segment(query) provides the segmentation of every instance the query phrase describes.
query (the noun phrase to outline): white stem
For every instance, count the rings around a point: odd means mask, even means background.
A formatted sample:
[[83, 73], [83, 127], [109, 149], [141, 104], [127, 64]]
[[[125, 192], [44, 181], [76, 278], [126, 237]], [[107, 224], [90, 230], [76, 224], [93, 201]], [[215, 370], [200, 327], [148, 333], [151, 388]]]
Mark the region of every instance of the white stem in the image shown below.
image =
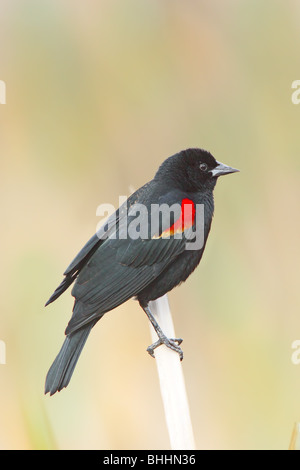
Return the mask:
[[[172, 450], [195, 450], [195, 445], [184, 379], [181, 362], [178, 353], [163, 345], [161, 345], [154, 350], [160, 383], [161, 392], [169, 435]], [[152, 313], [165, 335], [169, 338], [175, 338], [174, 328], [167, 295], [149, 303], [149, 307]], [[150, 325], [153, 343], [157, 340], [157, 336], [151, 324]]]
[[296, 422], [294, 426], [294, 427], [293, 431], [289, 448], [289, 450], [300, 450], [300, 423], [298, 422]]

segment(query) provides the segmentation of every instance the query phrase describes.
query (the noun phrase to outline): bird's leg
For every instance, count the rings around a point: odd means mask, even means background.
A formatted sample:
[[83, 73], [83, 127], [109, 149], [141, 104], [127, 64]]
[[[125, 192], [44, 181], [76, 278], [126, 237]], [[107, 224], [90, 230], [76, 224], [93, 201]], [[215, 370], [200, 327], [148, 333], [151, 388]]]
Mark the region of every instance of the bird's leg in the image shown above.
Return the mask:
[[172, 339], [171, 338], [167, 338], [161, 329], [156, 320], [152, 314], [148, 305], [142, 305], [143, 310], [144, 310], [148, 317], [157, 334], [159, 339], [154, 343], [147, 348], [147, 352], [153, 357], [155, 357], [154, 353], [154, 349], [163, 344], [169, 348], [173, 350], [179, 354], [181, 361], [183, 358], [183, 352], [179, 345], [184, 341], [180, 338], [176, 338]]

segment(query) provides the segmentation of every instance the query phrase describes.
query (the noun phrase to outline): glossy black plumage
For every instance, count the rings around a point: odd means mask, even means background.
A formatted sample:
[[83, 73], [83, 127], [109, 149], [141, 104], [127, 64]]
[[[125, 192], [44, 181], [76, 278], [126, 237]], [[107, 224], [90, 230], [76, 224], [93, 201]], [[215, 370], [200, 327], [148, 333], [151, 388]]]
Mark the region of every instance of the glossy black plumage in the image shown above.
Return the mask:
[[[131, 298], [136, 297], [152, 323], [152, 318], [148, 306], [149, 300], [154, 300], [168, 292], [180, 283], [186, 280], [200, 262], [209, 232], [214, 210], [213, 191], [218, 176], [237, 171], [216, 161], [210, 153], [200, 149], [187, 149], [165, 160], [158, 170], [153, 180], [137, 190], [106, 224], [90, 239], [71, 263], [64, 273], [65, 278], [50, 298], [46, 305], [54, 301], [75, 281], [72, 292], [75, 299], [72, 316], [65, 331], [67, 337], [46, 378], [45, 392], [52, 394], [67, 386], [82, 349], [92, 328], [103, 315]], [[131, 222], [135, 219], [135, 215], [131, 213], [138, 203], [144, 206], [150, 215], [151, 204], [170, 206], [177, 203], [179, 208], [183, 200], [189, 200], [195, 205], [204, 204], [204, 244], [199, 250], [186, 250], [187, 230], [183, 230], [180, 240], [173, 236], [164, 239], [164, 235], [181, 215], [175, 211], [171, 220], [162, 217], [155, 233], [150, 233], [151, 225], [149, 216], [143, 217], [141, 225], [148, 227], [147, 237], [134, 239], [120, 237], [120, 233], [127, 234]], [[177, 340], [170, 340], [165, 337], [157, 325], [160, 343], [148, 350], [152, 356], [154, 348], [163, 343], [183, 356]], [[192, 227], [196, 227], [194, 218]]]

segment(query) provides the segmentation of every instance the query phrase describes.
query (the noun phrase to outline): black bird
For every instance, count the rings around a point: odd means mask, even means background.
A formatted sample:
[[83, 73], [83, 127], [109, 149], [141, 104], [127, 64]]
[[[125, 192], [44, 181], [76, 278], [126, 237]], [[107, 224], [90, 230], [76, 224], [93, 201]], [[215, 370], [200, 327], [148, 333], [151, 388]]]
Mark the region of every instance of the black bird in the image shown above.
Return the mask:
[[[52, 303], [75, 281], [72, 293], [75, 299], [72, 316], [65, 331], [66, 337], [61, 349], [48, 372], [44, 391], [52, 395], [68, 385], [80, 354], [91, 330], [103, 315], [131, 298], [136, 298], [147, 315], [160, 339], [146, 350], [154, 357], [154, 349], [162, 344], [176, 351], [182, 360], [183, 355], [180, 347], [181, 339], [170, 339], [166, 337], [152, 315], [148, 305], [150, 301], [157, 299], [187, 279], [200, 262], [210, 229], [214, 210], [213, 192], [218, 176], [239, 171], [217, 161], [208, 151], [192, 148], [180, 152], [170, 157], [163, 162], [152, 180], [133, 193], [86, 244], [65, 271], [63, 280], [45, 305]], [[197, 223], [202, 229], [201, 243], [197, 245]], [[175, 209], [168, 212], [160, 211], [160, 207]], [[204, 212], [198, 213], [197, 207], [204, 208]], [[149, 216], [156, 211], [157, 218]], [[140, 236], [135, 235], [140, 231]]]

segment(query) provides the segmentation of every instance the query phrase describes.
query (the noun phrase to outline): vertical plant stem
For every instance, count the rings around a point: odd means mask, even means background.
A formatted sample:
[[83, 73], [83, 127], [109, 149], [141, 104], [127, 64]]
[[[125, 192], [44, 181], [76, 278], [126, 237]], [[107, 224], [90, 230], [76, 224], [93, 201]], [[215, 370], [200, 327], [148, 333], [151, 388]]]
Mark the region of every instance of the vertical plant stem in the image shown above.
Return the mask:
[[298, 422], [296, 422], [293, 429], [289, 450], [300, 450], [300, 423]]
[[[167, 348], [164, 344], [155, 349], [155, 355], [159, 378], [161, 392], [164, 408], [166, 421], [172, 450], [195, 450], [195, 445], [189, 408], [182, 367], [178, 353]], [[175, 338], [174, 328], [167, 295], [149, 303], [150, 310], [160, 326], [165, 335], [169, 338]], [[152, 325], [150, 325], [153, 343], [158, 339]]]

